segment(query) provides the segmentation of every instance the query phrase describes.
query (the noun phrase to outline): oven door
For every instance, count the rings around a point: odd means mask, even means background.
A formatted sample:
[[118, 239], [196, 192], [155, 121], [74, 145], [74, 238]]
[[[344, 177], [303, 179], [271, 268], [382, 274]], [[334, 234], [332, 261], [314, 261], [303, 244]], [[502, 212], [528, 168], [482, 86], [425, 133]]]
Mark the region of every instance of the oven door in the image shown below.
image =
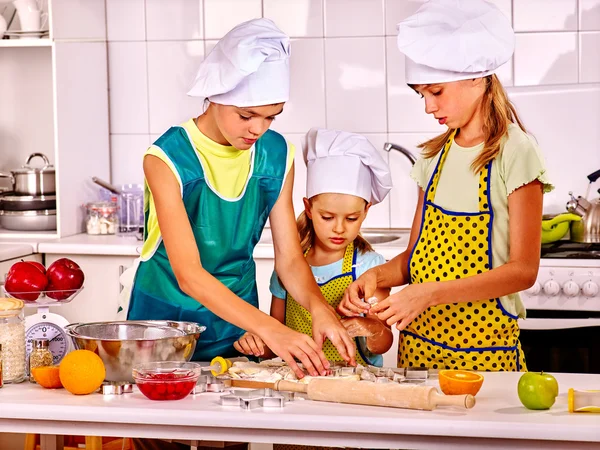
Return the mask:
[[600, 312], [527, 310], [527, 319], [518, 321], [521, 329], [520, 340], [525, 355], [528, 371], [534, 371], [600, 374]]

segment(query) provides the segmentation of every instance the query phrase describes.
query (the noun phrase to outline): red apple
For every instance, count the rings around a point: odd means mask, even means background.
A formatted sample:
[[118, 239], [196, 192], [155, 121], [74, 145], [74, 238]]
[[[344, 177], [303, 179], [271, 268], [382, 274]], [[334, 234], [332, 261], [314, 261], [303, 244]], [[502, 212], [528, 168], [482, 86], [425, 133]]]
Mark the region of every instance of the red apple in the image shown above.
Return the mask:
[[45, 274], [40, 268], [41, 264], [31, 261], [21, 261], [12, 265], [7, 276], [5, 286], [6, 291], [12, 296], [19, 299], [27, 301], [35, 301], [43, 290], [47, 288], [48, 282]]
[[42, 273], [46, 274], [46, 269], [43, 264], [40, 263], [36, 261], [27, 261], [28, 263], [33, 265], [39, 269]]
[[72, 295], [74, 291], [82, 287], [84, 280], [84, 275], [79, 265], [73, 261], [67, 258], [62, 258], [57, 260], [48, 267], [46, 273], [48, 282], [47, 290], [56, 292], [46, 292], [48, 297], [58, 300], [63, 300]]

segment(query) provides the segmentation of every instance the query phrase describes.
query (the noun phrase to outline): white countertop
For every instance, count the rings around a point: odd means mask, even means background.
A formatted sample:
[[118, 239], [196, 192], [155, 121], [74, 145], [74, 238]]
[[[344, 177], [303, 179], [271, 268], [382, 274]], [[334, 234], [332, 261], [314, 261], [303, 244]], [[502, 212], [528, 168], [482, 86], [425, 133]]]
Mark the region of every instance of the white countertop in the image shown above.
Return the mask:
[[[477, 395], [477, 403], [472, 410], [443, 407], [433, 411], [425, 411], [295, 400], [281, 409], [255, 409], [248, 411], [218, 405], [219, 393], [203, 393], [178, 401], [155, 402], [147, 399], [135, 388], [133, 393], [120, 396], [103, 396], [99, 394], [75, 397], [64, 390], [48, 390], [32, 384], [6, 385], [0, 393], [0, 432], [41, 432], [49, 434], [73, 433], [81, 435], [130, 436], [190, 439], [208, 438], [252, 442], [290, 443], [353, 446], [395, 448], [409, 448], [397, 445], [409, 445], [413, 448], [430, 448], [434, 442], [450, 444], [456, 441], [456, 446], [447, 445], [442, 448], [507, 448], [583, 448], [600, 448], [600, 414], [568, 413], [566, 392], [570, 389], [600, 389], [600, 375], [555, 374], [560, 386], [560, 394], [554, 406], [548, 411], [531, 411], [524, 408], [518, 399], [516, 388], [520, 373], [485, 373], [483, 387]], [[564, 441], [557, 447], [553, 441]]]
[[35, 252], [35, 248], [33, 245], [25, 243], [0, 243], [0, 261], [4, 261], [16, 258], [27, 256], [32, 254]]
[[[13, 242], [0, 245], [21, 246], [26, 245], [33, 248], [33, 252], [52, 254], [99, 255], [139, 256], [141, 250], [142, 242], [134, 236], [100, 235], [90, 235], [84, 233], [59, 239], [41, 240], [37, 242]], [[390, 259], [403, 251], [408, 241], [408, 233], [396, 244], [375, 245], [374, 248], [386, 258]], [[258, 259], [271, 259], [275, 256], [272, 243], [259, 243], [254, 250], [254, 257]], [[4, 255], [0, 252], [0, 260]], [[264, 233], [269, 233], [268, 228]]]
[[51, 240], [43, 241], [38, 244], [37, 250], [39, 253], [58, 254], [104, 255], [139, 256], [141, 250], [142, 242], [133, 235], [129, 236], [105, 235], [89, 235], [84, 233], [63, 238]]

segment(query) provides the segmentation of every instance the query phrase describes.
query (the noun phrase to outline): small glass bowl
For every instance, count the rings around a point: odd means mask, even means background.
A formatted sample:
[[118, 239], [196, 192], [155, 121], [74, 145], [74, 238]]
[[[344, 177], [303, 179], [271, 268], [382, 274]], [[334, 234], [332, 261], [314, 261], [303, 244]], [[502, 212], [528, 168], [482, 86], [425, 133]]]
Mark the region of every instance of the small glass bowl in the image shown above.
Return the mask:
[[145, 363], [135, 366], [132, 370], [132, 374], [138, 388], [145, 396], [151, 400], [177, 400], [185, 398], [192, 392], [201, 373], [201, 367], [198, 363], [178, 361], [169, 361], [165, 362], [153, 362]]

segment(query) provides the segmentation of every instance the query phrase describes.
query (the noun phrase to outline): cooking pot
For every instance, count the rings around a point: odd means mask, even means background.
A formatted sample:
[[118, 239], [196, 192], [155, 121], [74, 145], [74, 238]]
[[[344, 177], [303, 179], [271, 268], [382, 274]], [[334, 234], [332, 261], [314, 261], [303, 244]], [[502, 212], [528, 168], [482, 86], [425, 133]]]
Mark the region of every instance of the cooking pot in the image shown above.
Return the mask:
[[571, 213], [565, 213], [554, 216], [544, 216], [542, 223], [541, 243], [544, 244], [555, 242], [563, 238], [569, 230], [570, 226], [573, 221], [579, 222], [583, 219], [578, 215]]
[[0, 211], [0, 227], [10, 230], [21, 231], [45, 231], [56, 230], [57, 225], [56, 214], [56, 210], [35, 210], [31, 211]]
[[52, 210], [56, 209], [56, 195], [50, 195], [32, 196], [24, 195], [16, 195], [12, 192], [0, 193], [0, 210], [11, 211], [45, 210], [44, 209]]
[[[0, 173], [0, 177], [11, 178], [14, 193], [18, 195], [30, 195], [34, 196], [55, 194], [55, 170], [45, 155], [41, 153], [33, 153], [27, 159], [24, 166], [11, 172], [10, 174]], [[44, 162], [44, 166], [40, 168], [34, 168], [29, 165], [30, 161], [36, 157], [42, 158]]]
[[[571, 222], [570, 235], [572, 241], [583, 243], [600, 243], [600, 198], [589, 201], [580, 196], [575, 198], [570, 191], [571, 199], [566, 206], [568, 211], [580, 216], [582, 220], [575, 222]], [[600, 195], [600, 188], [598, 192]]]

